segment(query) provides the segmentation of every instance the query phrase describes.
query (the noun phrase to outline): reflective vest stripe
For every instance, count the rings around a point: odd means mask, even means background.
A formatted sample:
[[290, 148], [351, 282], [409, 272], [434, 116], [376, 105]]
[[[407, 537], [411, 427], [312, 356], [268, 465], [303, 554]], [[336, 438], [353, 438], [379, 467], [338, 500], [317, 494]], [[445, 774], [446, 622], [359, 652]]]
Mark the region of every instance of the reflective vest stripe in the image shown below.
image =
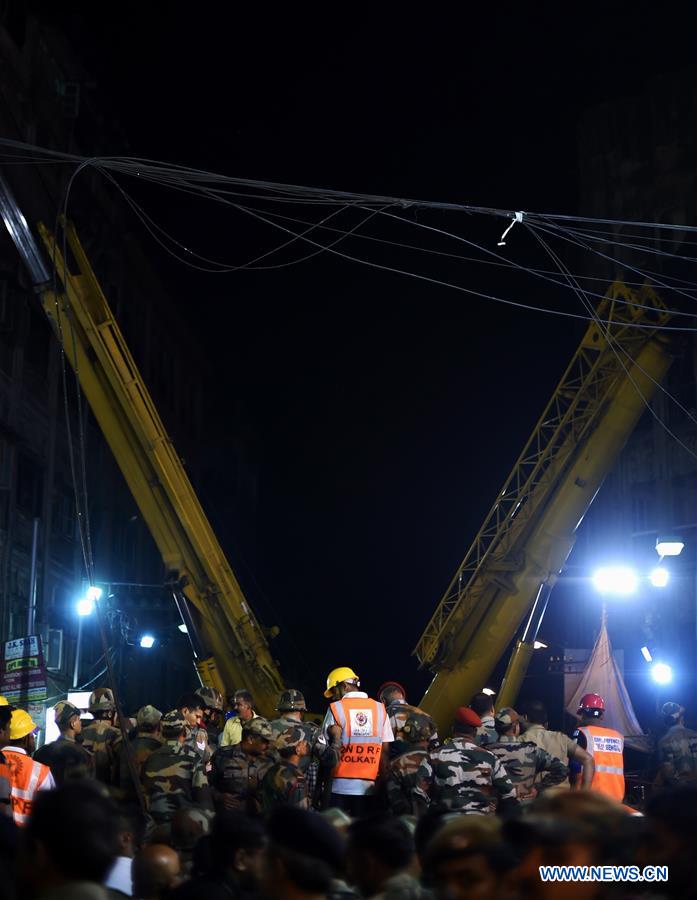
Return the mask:
[[12, 813], [16, 824], [21, 825], [25, 824], [29, 817], [34, 796], [48, 777], [50, 773], [50, 768], [33, 760], [24, 754], [14, 751], [6, 750], [5, 753], [10, 773], [11, 797]]
[[611, 766], [599, 764], [595, 766], [595, 772], [606, 773], [614, 774], [623, 776], [623, 768], [615, 766]]
[[336, 723], [342, 728], [342, 745], [339, 762], [333, 773], [334, 778], [354, 778], [373, 781], [377, 778], [382, 748], [382, 736], [386, 720], [386, 711], [384, 705], [368, 698], [345, 698], [330, 705]]

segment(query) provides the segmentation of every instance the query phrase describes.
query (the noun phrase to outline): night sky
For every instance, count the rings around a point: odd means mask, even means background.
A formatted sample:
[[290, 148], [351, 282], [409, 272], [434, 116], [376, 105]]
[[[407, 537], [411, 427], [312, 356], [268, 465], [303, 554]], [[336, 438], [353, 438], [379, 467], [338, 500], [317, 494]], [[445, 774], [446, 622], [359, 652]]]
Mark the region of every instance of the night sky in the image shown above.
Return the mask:
[[[329, 667], [354, 665], [370, 690], [387, 677], [402, 679], [415, 691], [424, 684], [409, 654], [577, 343], [581, 327], [327, 257], [275, 271], [206, 276], [176, 266], [152, 249], [177, 310], [218, 365], [212, 433], [243, 429], [254, 436], [260, 491], [257, 520], [228, 552], [263, 619], [283, 627], [279, 650], [285, 668], [307, 688], [321, 686]], [[254, 17], [232, 4], [121, 4], [107, 14], [100, 4], [77, 13], [49, 11], [95, 76], [101, 97], [129, 142], [110, 151], [171, 161], [234, 175], [322, 187], [550, 212], [578, 211], [576, 130], [582, 110], [640, 88], [651, 73], [678, 64], [689, 47], [675, 44], [678, 22], [653, 21], [652, 4], [613, 4], [609, 13], [581, 4], [573, 17], [558, 4], [499, 4], [488, 14], [462, 7], [457, 18], [433, 9], [411, 17], [395, 6], [391, 17], [345, 4], [318, 12], [266, 8]], [[278, 242], [277, 233], [250, 227], [244, 217], [162, 194], [149, 198], [151, 212], [182, 238], [233, 262], [242, 262]], [[505, 295], [515, 286], [497, 271], [445, 259], [429, 273]], [[423, 214], [428, 224], [461, 229], [495, 249], [502, 223]], [[529, 284], [514, 290], [520, 299], [547, 300]], [[406, 252], [390, 259], [411, 268], [415, 259]], [[225, 496], [226, 471], [220, 470], [220, 496]]]

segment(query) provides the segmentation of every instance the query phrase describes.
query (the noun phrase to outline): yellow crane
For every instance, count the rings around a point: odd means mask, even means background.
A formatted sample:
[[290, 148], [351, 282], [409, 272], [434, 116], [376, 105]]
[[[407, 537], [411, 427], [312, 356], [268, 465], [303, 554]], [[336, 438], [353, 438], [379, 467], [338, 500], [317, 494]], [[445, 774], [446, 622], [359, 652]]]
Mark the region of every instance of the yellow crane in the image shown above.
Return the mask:
[[590, 323], [571, 362], [436, 609], [414, 651], [421, 665], [436, 673], [420, 705], [435, 717], [440, 729], [448, 729], [455, 708], [468, 703], [472, 695], [481, 690], [528, 616], [522, 635], [516, 643], [497, 698], [497, 708], [513, 705], [526, 671], [550, 593], [574, 544], [577, 528], [672, 361], [669, 343], [660, 328], [671, 319], [665, 304], [647, 284], [636, 292], [619, 282], [613, 283], [597, 309], [597, 320]]
[[225, 692], [243, 686], [253, 693], [259, 710], [269, 716], [284, 685], [266, 638], [275, 636], [277, 629], [265, 630], [256, 618], [213, 531], [118, 326], [72, 224], [61, 222], [71, 265], [66, 269], [61, 240], [42, 224], [37, 227], [56, 276], [58, 291], [53, 291], [53, 277], [6, 182], [0, 176], [0, 213], [37, 287], [42, 306], [77, 373], [82, 390], [160, 552], [171, 589], [191, 639], [197, 669], [202, 683]]

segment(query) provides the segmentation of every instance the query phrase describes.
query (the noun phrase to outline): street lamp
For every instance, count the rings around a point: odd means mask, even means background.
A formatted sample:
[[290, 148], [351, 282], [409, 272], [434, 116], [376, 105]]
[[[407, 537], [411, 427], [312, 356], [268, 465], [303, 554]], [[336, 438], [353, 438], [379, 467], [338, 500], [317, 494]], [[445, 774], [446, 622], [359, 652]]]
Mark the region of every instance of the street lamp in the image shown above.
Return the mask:
[[155, 637], [150, 634], [143, 634], [140, 639], [140, 647], [146, 649], [150, 649], [154, 646], [155, 642]]
[[78, 617], [78, 628], [73, 676], [73, 688], [78, 686], [82, 647], [82, 635], [83, 619], [91, 615], [95, 610], [97, 601], [102, 597], [102, 589], [91, 584], [87, 589], [85, 596], [79, 599], [76, 604], [76, 610]]
[[593, 576], [593, 584], [600, 594], [612, 594], [622, 596], [628, 596], [637, 590], [639, 583], [639, 578], [634, 570], [625, 566], [611, 566], [598, 569]]
[[671, 666], [662, 662], [656, 662], [651, 669], [651, 675], [654, 681], [659, 685], [668, 685], [672, 680], [673, 675]]
[[663, 567], [657, 567], [650, 572], [649, 579], [652, 585], [657, 588], [663, 588], [668, 585], [670, 578], [669, 571]]
[[669, 535], [671, 536], [659, 536], [656, 541], [656, 551], [660, 558], [667, 556], [679, 556], [685, 546], [683, 541], [680, 537]]

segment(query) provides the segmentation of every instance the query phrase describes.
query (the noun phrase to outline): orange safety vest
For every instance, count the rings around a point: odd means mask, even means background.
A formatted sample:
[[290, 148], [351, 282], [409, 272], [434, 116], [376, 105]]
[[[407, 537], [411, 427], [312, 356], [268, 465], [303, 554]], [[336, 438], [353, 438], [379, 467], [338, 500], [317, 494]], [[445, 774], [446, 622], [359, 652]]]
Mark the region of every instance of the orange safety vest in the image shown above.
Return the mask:
[[368, 698], [345, 698], [330, 705], [336, 723], [342, 727], [342, 744], [339, 762], [333, 772], [333, 778], [352, 778], [375, 781], [378, 775], [382, 748], [382, 736], [387, 714], [384, 704]]
[[593, 757], [595, 765], [595, 771], [591, 787], [594, 790], [604, 794], [621, 803], [624, 797], [625, 789], [623, 752], [624, 746], [624, 739], [622, 735], [613, 729], [590, 725], [578, 729], [586, 736], [587, 752]]
[[11, 815], [11, 775], [9, 766], [4, 755], [0, 752], [0, 816], [7, 815]]
[[12, 814], [17, 825], [24, 825], [30, 815], [34, 796], [51, 772], [49, 767], [35, 761], [25, 754], [7, 749], [3, 750], [10, 774], [11, 800]]

